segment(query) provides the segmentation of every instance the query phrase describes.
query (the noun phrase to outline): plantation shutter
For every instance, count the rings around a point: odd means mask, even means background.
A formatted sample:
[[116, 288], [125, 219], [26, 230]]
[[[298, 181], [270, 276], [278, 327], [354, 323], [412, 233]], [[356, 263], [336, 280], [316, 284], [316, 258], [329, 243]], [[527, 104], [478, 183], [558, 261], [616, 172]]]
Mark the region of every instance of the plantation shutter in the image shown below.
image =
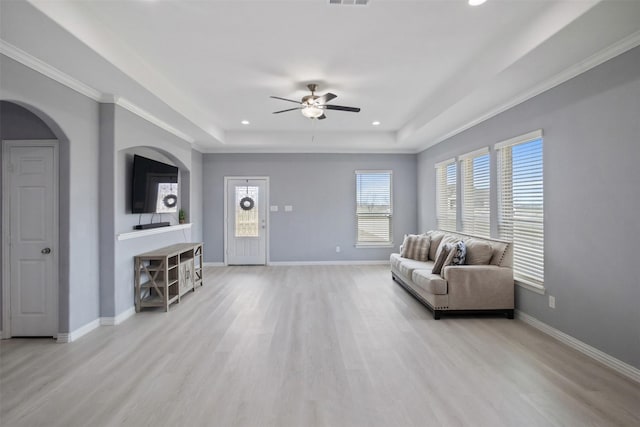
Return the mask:
[[465, 233], [483, 237], [490, 237], [490, 163], [488, 148], [484, 148], [460, 157], [462, 177], [462, 231]]
[[443, 230], [456, 231], [456, 220], [457, 216], [456, 211], [457, 183], [457, 165], [455, 159], [449, 159], [435, 165], [436, 175], [436, 212], [437, 228]]
[[513, 242], [514, 254], [514, 279], [542, 287], [544, 283], [544, 210], [543, 187], [543, 148], [542, 131], [536, 131], [531, 133], [502, 142], [495, 146], [498, 156], [498, 229], [499, 237]]
[[391, 221], [392, 217], [392, 171], [356, 171], [356, 204], [357, 244], [370, 245], [387, 245], [392, 243]]

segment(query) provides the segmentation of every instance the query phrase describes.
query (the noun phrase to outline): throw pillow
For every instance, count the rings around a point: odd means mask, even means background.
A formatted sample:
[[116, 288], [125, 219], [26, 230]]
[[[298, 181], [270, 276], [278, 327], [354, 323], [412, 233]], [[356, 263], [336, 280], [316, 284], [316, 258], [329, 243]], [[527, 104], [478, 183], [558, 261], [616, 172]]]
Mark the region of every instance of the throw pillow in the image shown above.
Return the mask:
[[445, 234], [447, 235], [444, 235], [440, 242], [435, 254], [434, 261], [438, 259], [439, 256], [442, 249], [447, 244], [452, 244], [458, 243], [459, 239], [449, 234]]
[[443, 267], [448, 256], [453, 247], [449, 244], [445, 244], [442, 248], [438, 248], [439, 253], [437, 258], [435, 261], [434, 266], [432, 270], [432, 274], [436, 274], [440, 275]]
[[428, 261], [429, 246], [430, 240], [429, 236], [423, 235], [407, 235], [404, 240], [400, 256], [404, 258], [407, 258], [419, 261]]
[[466, 256], [466, 246], [464, 242], [460, 241], [455, 244], [455, 254], [452, 259], [451, 264], [454, 265], [463, 265], [465, 264]]

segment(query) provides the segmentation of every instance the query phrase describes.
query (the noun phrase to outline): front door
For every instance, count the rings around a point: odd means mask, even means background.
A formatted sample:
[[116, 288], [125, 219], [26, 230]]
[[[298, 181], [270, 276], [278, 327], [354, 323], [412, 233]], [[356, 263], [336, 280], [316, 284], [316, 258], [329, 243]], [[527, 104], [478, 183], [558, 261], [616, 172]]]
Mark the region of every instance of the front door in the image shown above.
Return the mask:
[[9, 336], [56, 336], [58, 327], [58, 287], [57, 254], [58, 224], [57, 211], [58, 197], [57, 144], [53, 142], [22, 141], [20, 142], [5, 142], [3, 156], [5, 160], [4, 169], [4, 212], [9, 214], [4, 223], [5, 236], [8, 230], [8, 255], [5, 259], [5, 267], [8, 259], [8, 267], [4, 277], [5, 297], [8, 289], [9, 308]]
[[226, 264], [231, 265], [266, 265], [266, 258], [267, 227], [266, 208], [268, 203], [266, 178], [226, 178]]

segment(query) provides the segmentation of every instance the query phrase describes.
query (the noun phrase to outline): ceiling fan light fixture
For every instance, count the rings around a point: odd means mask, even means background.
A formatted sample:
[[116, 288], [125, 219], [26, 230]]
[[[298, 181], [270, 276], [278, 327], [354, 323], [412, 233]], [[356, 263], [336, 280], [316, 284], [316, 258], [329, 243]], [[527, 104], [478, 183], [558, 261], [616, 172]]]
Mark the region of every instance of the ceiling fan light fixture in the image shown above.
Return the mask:
[[301, 109], [301, 111], [302, 115], [308, 118], [314, 119], [319, 117], [323, 115], [325, 111], [321, 108], [315, 105], [308, 105]]

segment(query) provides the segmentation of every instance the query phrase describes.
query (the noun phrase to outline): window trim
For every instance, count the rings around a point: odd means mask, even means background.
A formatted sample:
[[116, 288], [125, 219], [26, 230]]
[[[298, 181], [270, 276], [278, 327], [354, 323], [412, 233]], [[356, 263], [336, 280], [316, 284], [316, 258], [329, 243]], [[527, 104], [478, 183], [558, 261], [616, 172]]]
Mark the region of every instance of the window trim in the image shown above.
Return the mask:
[[[436, 201], [435, 205], [436, 211], [436, 221], [437, 227], [443, 230], [453, 232], [457, 231], [458, 211], [457, 205], [459, 205], [458, 194], [459, 184], [458, 180], [459, 164], [455, 157], [453, 157], [434, 164], [434, 170], [436, 174], [436, 183], [435, 187]], [[440, 225], [445, 218], [441, 218], [439, 214], [440, 212], [440, 202], [439, 185], [440, 179], [439, 172], [443, 169], [446, 178], [447, 175], [446, 168], [451, 165], [454, 165], [456, 169], [455, 178], [455, 184], [456, 188], [455, 195], [456, 209], [454, 210], [453, 229], [449, 230]], [[445, 219], [451, 220], [451, 218], [447, 218]]]
[[[393, 229], [394, 204], [393, 195], [393, 170], [389, 169], [359, 169], [354, 171], [355, 183], [355, 188], [356, 192], [355, 197], [355, 234], [356, 232], [354, 248], [391, 248], [395, 247]], [[358, 205], [358, 175], [365, 174], [383, 174], [385, 173], [389, 174], [390, 183], [389, 188], [390, 211], [388, 215], [389, 217], [389, 241], [381, 242], [362, 242], [358, 240], [358, 211], [357, 213]]]
[[[491, 206], [492, 206], [492, 169], [493, 164], [492, 159], [492, 155], [488, 146], [478, 149], [458, 156], [458, 175], [460, 179], [458, 184], [459, 192], [459, 218], [460, 232], [473, 235], [477, 235], [479, 237], [491, 238], [492, 212]], [[465, 162], [469, 160], [472, 162], [475, 158], [488, 156], [488, 178], [489, 190], [488, 197], [489, 215], [487, 227], [488, 234], [484, 236], [465, 229], [465, 212], [468, 196], [465, 192], [466, 183], [465, 166]]]
[[[535, 141], [539, 139], [543, 140], [543, 147], [544, 145], [544, 136], [542, 128], [533, 131], [504, 140], [497, 143], [493, 146], [496, 156], [500, 156], [500, 150], [518, 145]], [[515, 284], [526, 290], [545, 296], [546, 290], [544, 278], [542, 282], [528, 280], [522, 277], [514, 278]], [[495, 190], [500, 191], [500, 172], [497, 161], [495, 171], [498, 188]], [[496, 221], [500, 221], [500, 199], [498, 193], [497, 198], [497, 204]], [[543, 239], [544, 237], [544, 225], [545, 221], [544, 216], [544, 209], [543, 212]], [[543, 153], [542, 166], [544, 171], [544, 151]], [[544, 183], [542, 191], [544, 200]], [[543, 263], [544, 261], [544, 251], [543, 253]], [[544, 173], [543, 175], [543, 183], [544, 181]]]

